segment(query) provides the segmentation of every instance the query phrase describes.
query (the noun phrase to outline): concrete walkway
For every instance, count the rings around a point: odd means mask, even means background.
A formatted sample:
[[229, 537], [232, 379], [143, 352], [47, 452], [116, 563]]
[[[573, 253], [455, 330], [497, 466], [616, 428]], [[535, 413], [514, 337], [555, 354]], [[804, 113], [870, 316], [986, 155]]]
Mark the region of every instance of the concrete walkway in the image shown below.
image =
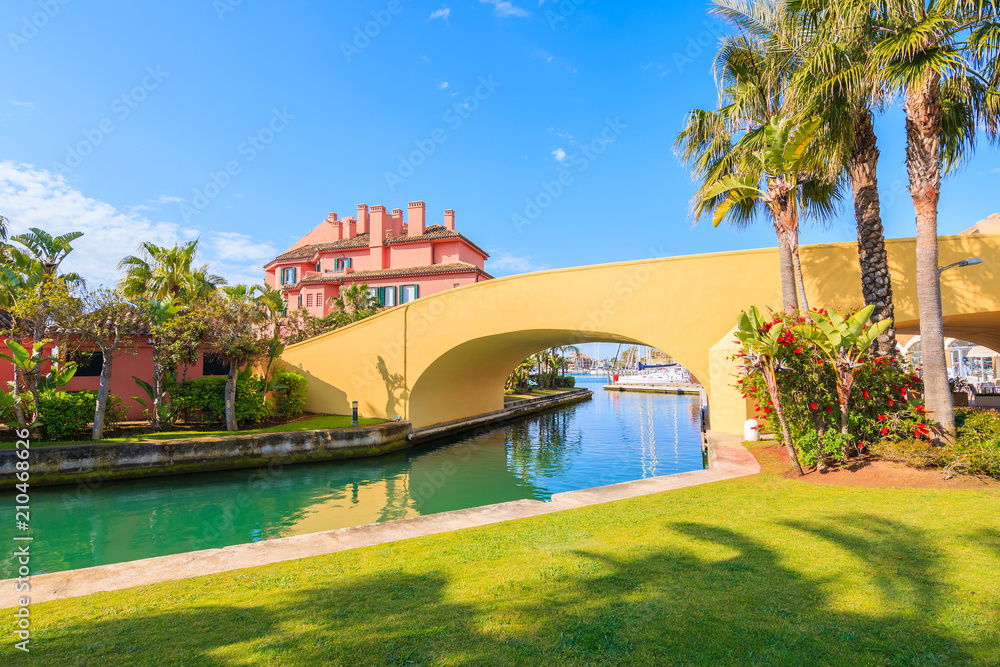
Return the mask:
[[[708, 436], [710, 463], [709, 469], [646, 479], [583, 490], [554, 494], [549, 502], [521, 500], [361, 526], [250, 543], [75, 570], [32, 576], [30, 598], [32, 604], [68, 598], [292, 560], [546, 514], [559, 511], [631, 498], [755, 474], [761, 469], [751, 453], [743, 447], [740, 437], [709, 432]], [[14, 580], [0, 581], [0, 608], [14, 607], [22, 593], [14, 593]], [[43, 544], [31, 543], [34, 550], [45, 548]]]

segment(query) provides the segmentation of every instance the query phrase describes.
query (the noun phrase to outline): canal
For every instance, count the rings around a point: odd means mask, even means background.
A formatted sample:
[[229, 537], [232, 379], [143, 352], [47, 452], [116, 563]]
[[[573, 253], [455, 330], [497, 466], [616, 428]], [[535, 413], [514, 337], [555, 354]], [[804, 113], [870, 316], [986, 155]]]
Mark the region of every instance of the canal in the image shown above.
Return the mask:
[[[378, 458], [104, 483], [95, 489], [69, 486], [31, 490], [32, 574], [80, 568], [391, 520], [520, 499], [548, 500], [553, 493], [702, 469], [699, 396], [608, 392], [602, 390], [603, 377], [579, 376], [577, 385], [594, 389], [594, 400], [541, 413], [483, 432], [444, 439]], [[13, 525], [12, 503], [0, 510], [5, 525]], [[14, 571], [10, 555], [5, 555], [5, 578]]]

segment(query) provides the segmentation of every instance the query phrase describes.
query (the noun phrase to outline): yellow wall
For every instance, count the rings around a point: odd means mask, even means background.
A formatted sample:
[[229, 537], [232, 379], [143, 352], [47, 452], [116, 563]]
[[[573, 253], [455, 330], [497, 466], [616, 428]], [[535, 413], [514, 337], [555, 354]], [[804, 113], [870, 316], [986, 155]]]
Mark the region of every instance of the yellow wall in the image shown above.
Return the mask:
[[[282, 362], [305, 372], [310, 380], [309, 411], [349, 414], [351, 400], [358, 400], [363, 415], [407, 419], [419, 427], [501, 409], [505, 379], [516, 364], [539, 349], [561, 345], [603, 341], [648, 345], [667, 352], [697, 376], [708, 389], [713, 430], [741, 434], [746, 404], [732, 387], [731, 332], [738, 312], [754, 304], [763, 309], [780, 307], [780, 289], [776, 249], [653, 259], [542, 272], [493, 280], [422, 298], [346, 328], [287, 348]], [[947, 335], [964, 338], [997, 349], [1000, 345], [1000, 235], [941, 237], [940, 250], [942, 265], [975, 255], [984, 259], [984, 265], [948, 271], [942, 281]], [[856, 244], [847, 243], [803, 246], [801, 252], [811, 307], [854, 307], [862, 302]], [[914, 239], [887, 241], [898, 320], [903, 331], [917, 331]]]

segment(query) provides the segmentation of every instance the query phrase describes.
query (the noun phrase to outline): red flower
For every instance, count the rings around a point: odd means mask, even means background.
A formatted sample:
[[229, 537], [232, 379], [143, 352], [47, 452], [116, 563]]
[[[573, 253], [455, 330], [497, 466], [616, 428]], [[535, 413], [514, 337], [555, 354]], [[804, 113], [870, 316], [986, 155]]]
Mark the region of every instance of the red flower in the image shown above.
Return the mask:
[[895, 403], [891, 398], [890, 400], [889, 398], [888, 403], [890, 406], [894, 406], [895, 404]]
[[887, 418], [887, 416], [885, 415], [878, 415], [877, 419], [880, 421], [885, 421]]
[[886, 436], [887, 435], [889, 431], [888, 427], [883, 427], [881, 430], [881, 434], [882, 436]]
[[823, 364], [824, 362], [822, 358], [817, 358], [816, 361], [817, 364]]
[[795, 348], [794, 351], [794, 353], [798, 354], [802, 352], [802, 348]]
[[818, 407], [816, 403], [814, 402], [813, 401], [810, 405], [811, 409], [816, 410]]
[[867, 390], [863, 390], [862, 393], [864, 398], [867, 399], [870, 397], [869, 393]]
[[922, 405], [918, 405], [914, 408], [919, 412], [923, 412], [925, 409], [926, 408]]
[[827, 413], [832, 414], [833, 410], [832, 406], [828, 405], [827, 404], [826, 409]]

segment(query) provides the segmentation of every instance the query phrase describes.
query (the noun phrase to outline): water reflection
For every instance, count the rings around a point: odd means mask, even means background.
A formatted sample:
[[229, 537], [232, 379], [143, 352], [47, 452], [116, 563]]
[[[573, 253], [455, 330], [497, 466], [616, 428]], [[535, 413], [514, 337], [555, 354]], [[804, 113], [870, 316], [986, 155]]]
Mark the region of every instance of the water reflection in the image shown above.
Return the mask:
[[[604, 392], [596, 380], [594, 401], [539, 414], [485, 433], [438, 442], [422, 448], [371, 459], [108, 483], [95, 489], [65, 487], [33, 490], [33, 567], [37, 574], [378, 522], [525, 498], [546, 500], [554, 493], [702, 468], [698, 397]], [[3, 507], [0, 517], [5, 526], [13, 525], [12, 507]], [[10, 555], [4, 554], [7, 577], [14, 570]]]

